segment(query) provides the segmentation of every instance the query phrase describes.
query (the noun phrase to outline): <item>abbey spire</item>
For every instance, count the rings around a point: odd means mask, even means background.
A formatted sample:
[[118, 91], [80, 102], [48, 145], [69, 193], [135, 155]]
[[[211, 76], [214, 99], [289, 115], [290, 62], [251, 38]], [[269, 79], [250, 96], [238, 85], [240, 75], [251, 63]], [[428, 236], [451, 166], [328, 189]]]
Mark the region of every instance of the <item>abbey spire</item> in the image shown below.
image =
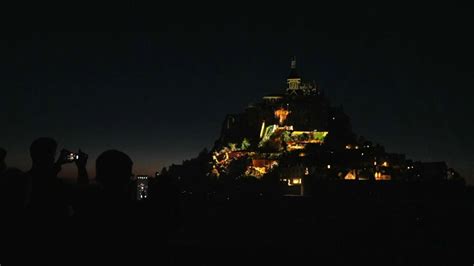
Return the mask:
[[296, 95], [298, 90], [300, 89], [301, 79], [298, 74], [296, 68], [296, 57], [293, 57], [291, 61], [291, 67], [289, 75], [287, 79], [288, 86], [287, 89], [288, 94], [293, 95], [291, 94], [295, 94]]

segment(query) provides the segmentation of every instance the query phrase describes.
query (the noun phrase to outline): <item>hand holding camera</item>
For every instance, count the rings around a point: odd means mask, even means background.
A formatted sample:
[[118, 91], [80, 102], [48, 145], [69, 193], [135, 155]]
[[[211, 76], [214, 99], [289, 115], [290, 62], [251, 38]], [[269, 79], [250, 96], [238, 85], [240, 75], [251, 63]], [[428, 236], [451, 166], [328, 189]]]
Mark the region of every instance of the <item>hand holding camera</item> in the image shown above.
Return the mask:
[[74, 161], [78, 167], [79, 168], [85, 168], [85, 167], [87, 163], [88, 155], [79, 149], [79, 151], [76, 155], [76, 159]]
[[75, 162], [78, 167], [85, 166], [87, 162], [88, 155], [80, 150], [79, 150], [78, 154], [65, 149], [62, 149], [59, 157], [57, 163], [61, 165], [63, 164]]

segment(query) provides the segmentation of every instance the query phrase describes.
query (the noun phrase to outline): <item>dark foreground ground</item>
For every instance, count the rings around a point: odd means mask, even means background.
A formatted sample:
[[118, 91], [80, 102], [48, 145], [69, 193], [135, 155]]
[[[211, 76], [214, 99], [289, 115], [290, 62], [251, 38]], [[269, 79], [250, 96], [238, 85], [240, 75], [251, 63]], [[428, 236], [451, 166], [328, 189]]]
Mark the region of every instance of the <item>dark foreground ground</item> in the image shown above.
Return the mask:
[[[415, 186], [408, 189], [401, 187], [362, 187], [321, 184], [312, 197], [300, 197], [288, 196], [277, 199], [267, 199], [263, 197], [229, 199], [225, 198], [204, 204], [191, 197], [184, 199], [184, 224], [174, 243], [178, 250], [182, 247], [193, 255], [196, 260], [203, 264], [226, 264], [230, 263], [243, 264], [254, 262], [258, 265], [277, 265], [314, 264], [320, 262], [350, 265], [362, 262], [374, 262], [383, 265], [472, 265], [474, 261], [474, 203], [471, 192], [456, 187], [439, 189], [431, 187]], [[189, 258], [177, 256], [176, 261], [182, 262]]]
[[369, 185], [322, 183], [312, 189], [313, 196], [304, 197], [292, 196], [275, 197], [257, 194], [216, 194], [211, 197], [197, 193], [180, 195], [180, 219], [169, 221], [158, 215], [149, 219], [128, 217], [105, 221], [99, 220], [59, 221], [48, 224], [30, 232], [31, 224], [26, 221], [6, 229], [10, 237], [3, 239], [2, 257], [6, 258], [1, 265], [9, 265], [31, 259], [41, 264], [79, 264], [83, 265], [120, 263], [140, 265], [146, 262], [155, 265], [319, 265], [335, 264], [344, 265], [363, 265], [367, 263], [376, 263], [380, 265], [474, 265], [474, 195], [471, 188], [455, 186], [397, 185]]

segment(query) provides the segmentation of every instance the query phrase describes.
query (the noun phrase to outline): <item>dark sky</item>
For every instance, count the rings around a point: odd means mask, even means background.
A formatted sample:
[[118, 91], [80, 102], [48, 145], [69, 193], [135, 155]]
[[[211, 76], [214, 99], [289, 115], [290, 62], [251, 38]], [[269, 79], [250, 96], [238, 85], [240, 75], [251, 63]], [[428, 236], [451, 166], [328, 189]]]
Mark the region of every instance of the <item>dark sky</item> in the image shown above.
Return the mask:
[[[225, 114], [240, 111], [249, 103], [257, 101], [264, 94], [277, 91], [284, 86], [291, 56], [297, 56], [299, 71], [305, 80], [317, 80], [326, 91], [334, 105], [342, 105], [351, 118], [355, 132], [383, 145], [391, 152], [405, 153], [415, 160], [435, 161], [444, 160], [474, 183], [474, 112], [471, 107], [474, 85], [474, 41], [472, 35], [472, 9], [453, 6], [386, 6], [351, 6], [322, 8], [282, 7], [278, 11], [262, 10], [246, 13], [239, 10], [215, 12], [187, 12], [163, 10], [149, 21], [137, 13], [123, 17], [114, 16], [106, 25], [119, 18], [118, 28], [94, 27], [94, 32], [78, 31], [78, 26], [53, 32], [25, 30], [3, 33], [0, 45], [1, 94], [0, 101], [0, 145], [8, 150], [7, 164], [27, 170], [30, 165], [28, 146], [38, 136], [50, 136], [56, 138], [62, 147], [74, 150], [80, 148], [90, 154], [89, 168], [94, 169], [96, 155], [111, 148], [123, 150], [135, 160], [135, 174], [152, 174], [162, 167], [194, 156], [205, 147], [209, 148], [217, 137]], [[69, 177], [74, 168], [68, 165], [62, 174]]]

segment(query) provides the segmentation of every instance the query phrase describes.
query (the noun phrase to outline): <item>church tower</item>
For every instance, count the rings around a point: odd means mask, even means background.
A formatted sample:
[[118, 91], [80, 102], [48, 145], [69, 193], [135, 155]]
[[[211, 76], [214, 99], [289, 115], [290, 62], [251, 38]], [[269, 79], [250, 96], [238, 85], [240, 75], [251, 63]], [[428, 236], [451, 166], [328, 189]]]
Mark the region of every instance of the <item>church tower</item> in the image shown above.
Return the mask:
[[297, 91], [300, 89], [301, 79], [297, 73], [296, 68], [296, 57], [293, 57], [291, 62], [291, 66], [290, 73], [287, 79], [288, 86], [287, 91], [288, 94], [293, 95], [291, 94], [297, 95]]

